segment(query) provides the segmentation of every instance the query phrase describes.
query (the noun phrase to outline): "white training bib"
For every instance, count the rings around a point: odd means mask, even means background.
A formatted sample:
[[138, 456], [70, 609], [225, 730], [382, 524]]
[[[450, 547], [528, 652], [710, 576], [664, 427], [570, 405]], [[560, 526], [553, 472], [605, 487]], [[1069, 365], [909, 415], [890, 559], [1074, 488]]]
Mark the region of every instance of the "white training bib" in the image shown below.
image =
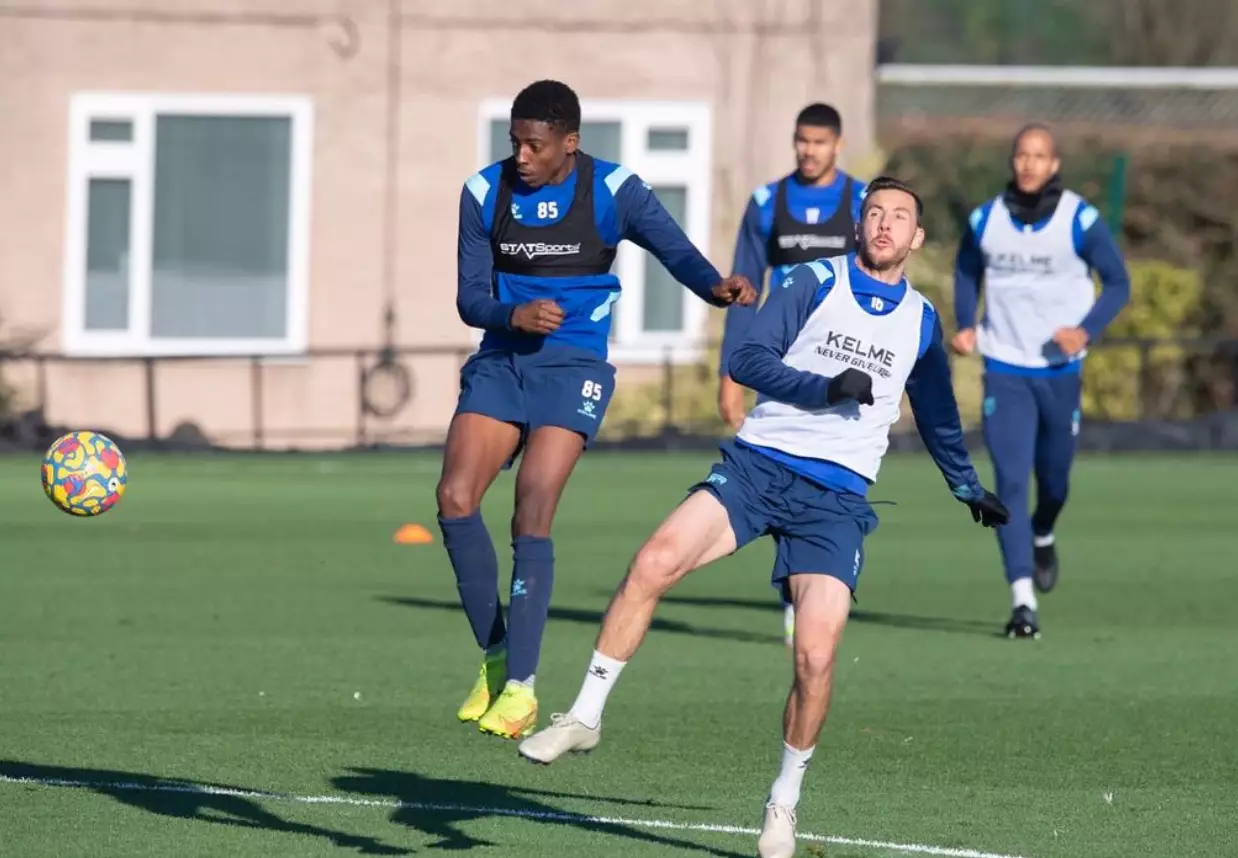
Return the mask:
[[790, 367], [833, 378], [850, 367], [871, 375], [874, 405], [868, 406], [851, 401], [812, 412], [761, 396], [738, 433], [739, 439], [754, 445], [773, 448], [792, 455], [835, 462], [874, 482], [888, 446], [889, 429], [898, 419], [906, 382], [918, 358], [926, 299], [909, 286], [900, 305], [886, 316], [874, 316], [860, 307], [851, 289], [846, 256], [832, 259], [836, 279], [830, 291], [809, 317], [782, 361]]
[[1039, 367], [1064, 363], [1071, 359], [1052, 340], [1057, 328], [1078, 326], [1094, 304], [1095, 288], [1088, 265], [1077, 254], [1073, 233], [1075, 217], [1083, 198], [1065, 190], [1050, 221], [1038, 231], [1017, 226], [1000, 196], [994, 202], [979, 245], [985, 258], [984, 283], [985, 314], [977, 333], [978, 350], [986, 357], [1018, 366]]

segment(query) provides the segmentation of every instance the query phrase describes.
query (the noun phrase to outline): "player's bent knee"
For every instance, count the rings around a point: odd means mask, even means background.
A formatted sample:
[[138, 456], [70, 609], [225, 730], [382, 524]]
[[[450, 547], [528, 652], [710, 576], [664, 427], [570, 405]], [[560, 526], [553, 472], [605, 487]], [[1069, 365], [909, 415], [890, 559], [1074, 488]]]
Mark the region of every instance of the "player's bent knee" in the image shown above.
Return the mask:
[[831, 673], [834, 660], [835, 648], [832, 644], [824, 643], [802, 646], [797, 644], [795, 652], [795, 670], [797, 679], [810, 689], [820, 687], [824, 692], [824, 683]]
[[683, 559], [679, 552], [671, 542], [661, 539], [653, 539], [639, 550], [630, 567], [625, 584], [646, 593], [659, 596], [667, 591], [683, 574]]
[[465, 481], [454, 479], [446, 478], [439, 483], [436, 492], [436, 497], [439, 515], [445, 519], [463, 518], [470, 515], [477, 510], [481, 500]]

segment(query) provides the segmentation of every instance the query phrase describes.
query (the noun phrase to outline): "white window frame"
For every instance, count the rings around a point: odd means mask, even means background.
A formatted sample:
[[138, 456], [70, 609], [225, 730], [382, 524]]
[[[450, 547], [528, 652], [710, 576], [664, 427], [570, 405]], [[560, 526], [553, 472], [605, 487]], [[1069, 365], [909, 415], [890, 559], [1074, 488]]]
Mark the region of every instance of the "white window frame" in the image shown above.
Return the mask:
[[[712, 109], [706, 101], [584, 100], [581, 104], [583, 121], [620, 123], [620, 163], [652, 186], [670, 185], [687, 187], [687, 207], [684, 231], [695, 246], [708, 258], [711, 227], [712, 183]], [[617, 250], [616, 271], [622, 286], [610, 356], [613, 362], [632, 364], [661, 364], [668, 356], [676, 364], [695, 363], [705, 354], [709, 305], [682, 285], [683, 329], [677, 332], [644, 331], [643, 326], [645, 284], [643, 250], [631, 242], [623, 241]], [[489, 150], [491, 121], [508, 119], [513, 98], [489, 98], [482, 102], [478, 120], [478, 168], [492, 163]], [[648, 132], [652, 129], [687, 129], [689, 137], [686, 151], [648, 150]]]
[[[86, 92], [75, 94], [70, 103], [69, 150], [62, 322], [62, 349], [70, 356], [151, 356], [302, 355], [307, 349], [308, 307], [308, 270], [314, 104], [307, 96], [256, 96], [238, 95]], [[204, 116], [288, 118], [291, 122], [287, 290], [285, 335], [277, 338], [152, 337], [150, 333], [151, 265], [154, 208], [155, 120], [161, 114]], [[124, 331], [92, 331], [85, 328], [86, 253], [89, 181], [93, 179], [125, 179], [131, 182], [128, 329]], [[91, 120], [129, 121], [133, 127], [131, 141], [90, 141]]]

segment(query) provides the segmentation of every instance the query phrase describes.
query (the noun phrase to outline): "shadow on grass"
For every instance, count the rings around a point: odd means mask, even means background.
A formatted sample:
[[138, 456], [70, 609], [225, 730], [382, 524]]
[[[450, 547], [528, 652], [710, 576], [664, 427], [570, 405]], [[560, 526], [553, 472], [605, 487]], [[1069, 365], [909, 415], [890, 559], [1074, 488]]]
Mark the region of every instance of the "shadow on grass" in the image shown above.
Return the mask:
[[390, 846], [372, 838], [353, 835], [323, 827], [286, 820], [266, 809], [260, 802], [264, 800], [286, 798], [277, 794], [224, 785], [115, 770], [68, 767], [0, 760], [0, 776], [37, 786], [81, 789], [112, 798], [123, 804], [165, 817], [319, 838], [329, 841], [337, 847], [352, 849], [363, 855], [409, 855], [410, 850]]
[[[896, 628], [991, 636], [998, 633], [997, 625], [993, 622], [876, 611], [853, 607], [849, 616], [849, 622]], [[782, 614], [781, 601], [772, 596], [769, 600], [691, 596], [684, 596], [671, 593], [663, 597], [662, 603], [696, 607], [748, 609], [769, 614]]]
[[[655, 617], [650, 627], [651, 631], [687, 635], [694, 637], [736, 641], [746, 643], [783, 644], [783, 636], [779, 634], [702, 627], [681, 621]], [[551, 606], [548, 617], [555, 621], [571, 622], [600, 627], [605, 610], [591, 610]], [[392, 604], [415, 608], [425, 608], [464, 613], [458, 601], [428, 599], [417, 597], [379, 596], [379, 600]], [[776, 598], [771, 604], [780, 608]], [[668, 596], [663, 602], [672, 601]]]
[[391, 821], [437, 838], [430, 848], [461, 851], [487, 847], [510, 848], [515, 844], [498, 843], [473, 836], [462, 829], [461, 824], [487, 819], [508, 818], [602, 834], [675, 850], [674, 855], [691, 852], [730, 858], [746, 858], [750, 854], [724, 850], [658, 833], [655, 826], [640, 826], [632, 820], [611, 819], [566, 812], [553, 806], [545, 799], [570, 798], [645, 808], [674, 807], [647, 801], [583, 796], [472, 781], [437, 779], [410, 772], [355, 767], [348, 775], [335, 778], [331, 783], [335, 789], [359, 795], [398, 803], [391, 813]]

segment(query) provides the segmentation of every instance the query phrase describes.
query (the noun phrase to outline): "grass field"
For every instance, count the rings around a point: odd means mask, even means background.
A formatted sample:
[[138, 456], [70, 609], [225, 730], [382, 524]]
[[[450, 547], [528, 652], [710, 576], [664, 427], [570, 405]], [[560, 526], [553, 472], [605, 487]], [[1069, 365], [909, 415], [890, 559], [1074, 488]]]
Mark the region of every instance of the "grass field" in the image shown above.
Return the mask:
[[[754, 827], [778, 761], [781, 710], [790, 672], [778, 605], [767, 583], [770, 547], [758, 544], [689, 579], [663, 604], [650, 637], [611, 698], [602, 748], [544, 769], [520, 762], [513, 746], [454, 722], [454, 710], [474, 678], [477, 661], [442, 546], [396, 546], [390, 535], [405, 520], [432, 524], [437, 460], [429, 456], [167, 457], [133, 456], [129, 495], [100, 520], [70, 520], [42, 498], [34, 459], [0, 459], [0, 856], [231, 856], [405, 855], [460, 850], [495, 856], [755, 855]], [[1010, 609], [993, 539], [950, 498], [928, 459], [891, 457], [874, 496], [899, 502], [883, 507], [840, 660], [832, 715], [805, 784], [800, 831], [834, 839], [804, 842], [799, 854], [854, 858], [913, 854], [1099, 858], [1219, 856], [1238, 854], [1238, 460], [1226, 457], [1085, 459], [1077, 468], [1073, 501], [1059, 530], [1064, 580], [1042, 603], [1043, 641], [1014, 643], [996, 636]], [[587, 456], [568, 491], [556, 530], [558, 581], [538, 684], [545, 718], [573, 700], [607, 598], [638, 542], [709, 464], [704, 456]], [[486, 506], [491, 530], [505, 547], [512, 481], [505, 475]]]

